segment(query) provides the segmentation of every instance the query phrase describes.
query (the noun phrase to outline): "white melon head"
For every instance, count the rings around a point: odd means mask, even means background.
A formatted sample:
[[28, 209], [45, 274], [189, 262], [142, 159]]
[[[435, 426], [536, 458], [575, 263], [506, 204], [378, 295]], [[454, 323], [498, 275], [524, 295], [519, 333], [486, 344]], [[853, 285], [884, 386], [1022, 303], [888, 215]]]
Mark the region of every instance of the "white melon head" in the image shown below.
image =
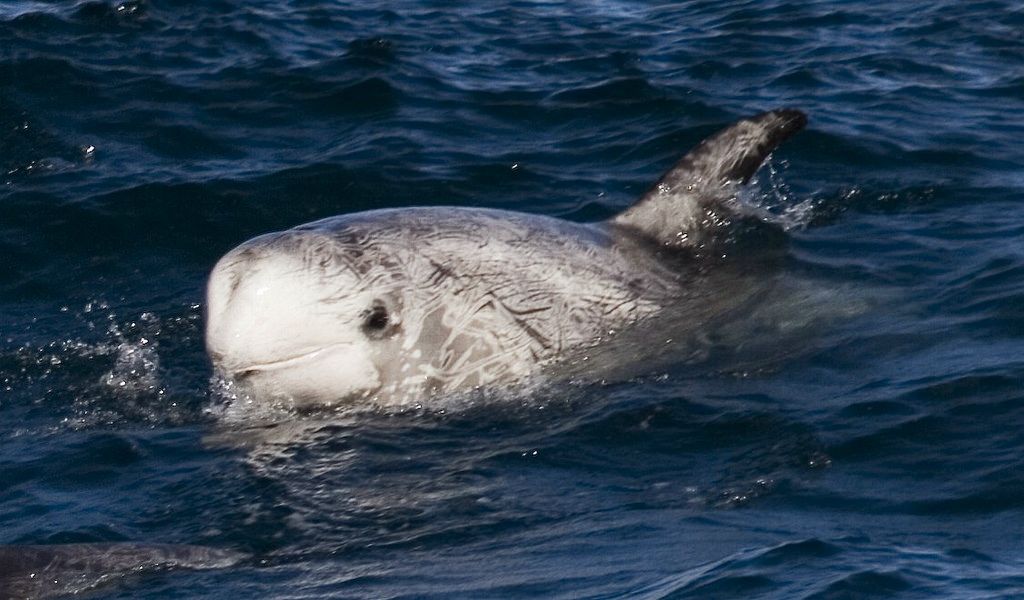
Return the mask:
[[208, 281], [206, 309], [206, 347], [218, 374], [257, 396], [299, 404], [326, 404], [373, 395], [382, 387], [384, 373], [390, 368], [401, 332], [401, 277], [397, 270], [367, 267], [362, 261], [361, 251], [320, 231], [291, 230], [257, 237], [232, 250], [217, 263]]

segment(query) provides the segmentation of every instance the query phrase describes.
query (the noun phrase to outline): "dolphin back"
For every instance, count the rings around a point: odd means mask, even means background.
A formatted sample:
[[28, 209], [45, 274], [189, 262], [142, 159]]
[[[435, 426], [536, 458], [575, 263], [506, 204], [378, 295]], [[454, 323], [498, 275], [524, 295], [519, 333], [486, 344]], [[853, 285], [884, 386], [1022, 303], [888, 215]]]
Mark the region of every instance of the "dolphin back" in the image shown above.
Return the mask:
[[19, 598], [49, 598], [79, 593], [113, 582], [130, 574], [179, 568], [192, 569], [213, 569], [227, 567], [239, 563], [244, 555], [231, 551], [200, 546], [165, 544], [119, 543], [75, 543], [48, 545], [18, 545], [0, 546], [0, 600]]
[[690, 246], [698, 243], [702, 229], [718, 224], [730, 216], [729, 200], [735, 197], [738, 186], [746, 184], [773, 150], [807, 124], [806, 114], [794, 109], [777, 109], [740, 120], [706, 139], [682, 158], [628, 209], [609, 221], [614, 225], [631, 229], [662, 244], [674, 246]]

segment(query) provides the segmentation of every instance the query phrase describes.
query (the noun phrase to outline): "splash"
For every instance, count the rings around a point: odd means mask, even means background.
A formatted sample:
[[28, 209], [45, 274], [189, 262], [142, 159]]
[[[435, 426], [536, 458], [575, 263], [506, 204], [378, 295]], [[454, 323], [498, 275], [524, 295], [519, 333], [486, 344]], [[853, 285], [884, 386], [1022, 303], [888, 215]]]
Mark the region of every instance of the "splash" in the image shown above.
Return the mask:
[[769, 156], [756, 176], [748, 187], [742, 189], [737, 200], [744, 211], [787, 232], [802, 229], [810, 225], [818, 217], [818, 210], [822, 202], [820, 198], [813, 196], [800, 199], [783, 177], [789, 166], [788, 160], [775, 160]]
[[101, 378], [101, 383], [117, 395], [127, 399], [146, 393], [163, 396], [166, 392], [159, 379], [159, 359], [155, 335], [159, 335], [159, 319], [152, 313], [147, 312], [141, 314], [138, 320], [127, 323], [127, 328], [144, 330], [134, 340], [127, 337], [111, 314], [111, 321], [107, 332], [109, 338], [115, 342], [107, 344], [108, 351], [116, 357], [114, 366]]
[[[77, 311], [62, 306], [59, 316], [38, 320], [50, 324], [70, 317], [81, 324], [91, 336], [60, 339], [41, 344], [26, 343], [9, 350], [0, 349], [0, 408], [46, 412], [59, 422], [58, 428], [80, 429], [126, 422], [162, 423], [194, 419], [178, 399], [180, 383], [168, 384], [168, 373], [161, 356], [163, 342], [170, 343], [173, 348], [188, 340], [198, 327], [198, 306], [191, 306], [185, 316], [161, 317], [151, 311], [124, 318], [104, 300], [93, 300]], [[194, 396], [194, 390], [186, 390], [187, 396]], [[7, 338], [7, 344], [14, 344], [14, 338]]]

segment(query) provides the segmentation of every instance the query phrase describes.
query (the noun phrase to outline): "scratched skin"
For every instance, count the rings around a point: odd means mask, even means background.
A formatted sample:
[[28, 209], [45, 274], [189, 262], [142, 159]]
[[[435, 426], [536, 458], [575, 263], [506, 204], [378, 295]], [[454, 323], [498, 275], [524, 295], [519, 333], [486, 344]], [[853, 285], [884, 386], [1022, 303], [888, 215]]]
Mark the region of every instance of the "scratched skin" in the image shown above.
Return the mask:
[[[496, 210], [447, 207], [390, 209], [336, 217], [250, 240], [224, 256], [212, 272], [207, 295], [207, 349], [218, 371], [228, 380], [255, 391], [250, 397], [273, 396], [298, 404], [361, 398], [388, 404], [405, 404], [448, 393], [526, 380], [557, 360], [607, 341], [621, 330], [656, 331], [636, 326], [671, 307], [682, 324], [699, 326], [758, 291], [753, 287], [733, 284], [728, 269], [713, 282], [701, 281], [720, 256], [718, 239], [731, 237], [732, 225], [751, 217], [735, 196], [774, 147], [804, 127], [807, 117], [797, 110], [779, 109], [737, 121], [704, 141], [686, 155], [631, 207], [606, 223], [576, 224], [548, 217]], [[720, 298], [707, 295], [708, 290], [721, 292]]]
[[353, 329], [374, 305], [385, 305], [390, 318], [389, 326], [370, 347], [384, 360], [376, 363], [383, 382], [375, 397], [385, 404], [400, 404], [422, 397], [518, 380], [535, 372], [566, 351], [593, 345], [622, 329], [654, 315], [679, 295], [679, 275], [667, 269], [631, 236], [618, 234], [615, 229], [571, 223], [547, 217], [493, 210], [438, 207], [375, 211], [331, 218], [254, 239], [224, 257], [222, 265], [240, 272], [270, 254], [300, 257], [294, 268], [317, 272], [320, 293], [316, 301], [326, 311], [338, 311], [338, 305], [369, 294], [371, 306], [355, 305], [346, 311]]

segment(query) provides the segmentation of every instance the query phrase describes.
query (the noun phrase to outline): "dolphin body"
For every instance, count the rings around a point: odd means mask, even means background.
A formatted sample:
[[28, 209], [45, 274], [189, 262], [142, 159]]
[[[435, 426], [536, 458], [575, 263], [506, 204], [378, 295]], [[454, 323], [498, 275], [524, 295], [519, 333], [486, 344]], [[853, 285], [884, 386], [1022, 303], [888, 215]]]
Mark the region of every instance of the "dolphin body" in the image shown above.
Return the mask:
[[112, 584], [126, 576], [173, 569], [213, 569], [230, 567], [242, 561], [245, 556], [235, 552], [199, 546], [117, 542], [113, 543], [84, 543], [41, 545], [16, 545], [0, 546], [0, 600], [51, 598], [78, 594], [106, 585]]
[[[214, 267], [207, 286], [206, 346], [217, 373], [253, 398], [268, 398], [302, 407], [361, 401], [403, 406], [447, 394], [520, 382], [639, 325], [652, 323], [690, 291], [702, 260], [722, 233], [748, 217], [735, 196], [779, 144], [806, 126], [806, 115], [794, 109], [778, 109], [740, 120], [702, 142], [679, 161], [628, 209], [607, 221], [585, 224], [503, 210], [447, 207], [385, 209], [338, 216], [253, 238], [227, 253]], [[690, 318], [701, 319], [697, 302]]]

